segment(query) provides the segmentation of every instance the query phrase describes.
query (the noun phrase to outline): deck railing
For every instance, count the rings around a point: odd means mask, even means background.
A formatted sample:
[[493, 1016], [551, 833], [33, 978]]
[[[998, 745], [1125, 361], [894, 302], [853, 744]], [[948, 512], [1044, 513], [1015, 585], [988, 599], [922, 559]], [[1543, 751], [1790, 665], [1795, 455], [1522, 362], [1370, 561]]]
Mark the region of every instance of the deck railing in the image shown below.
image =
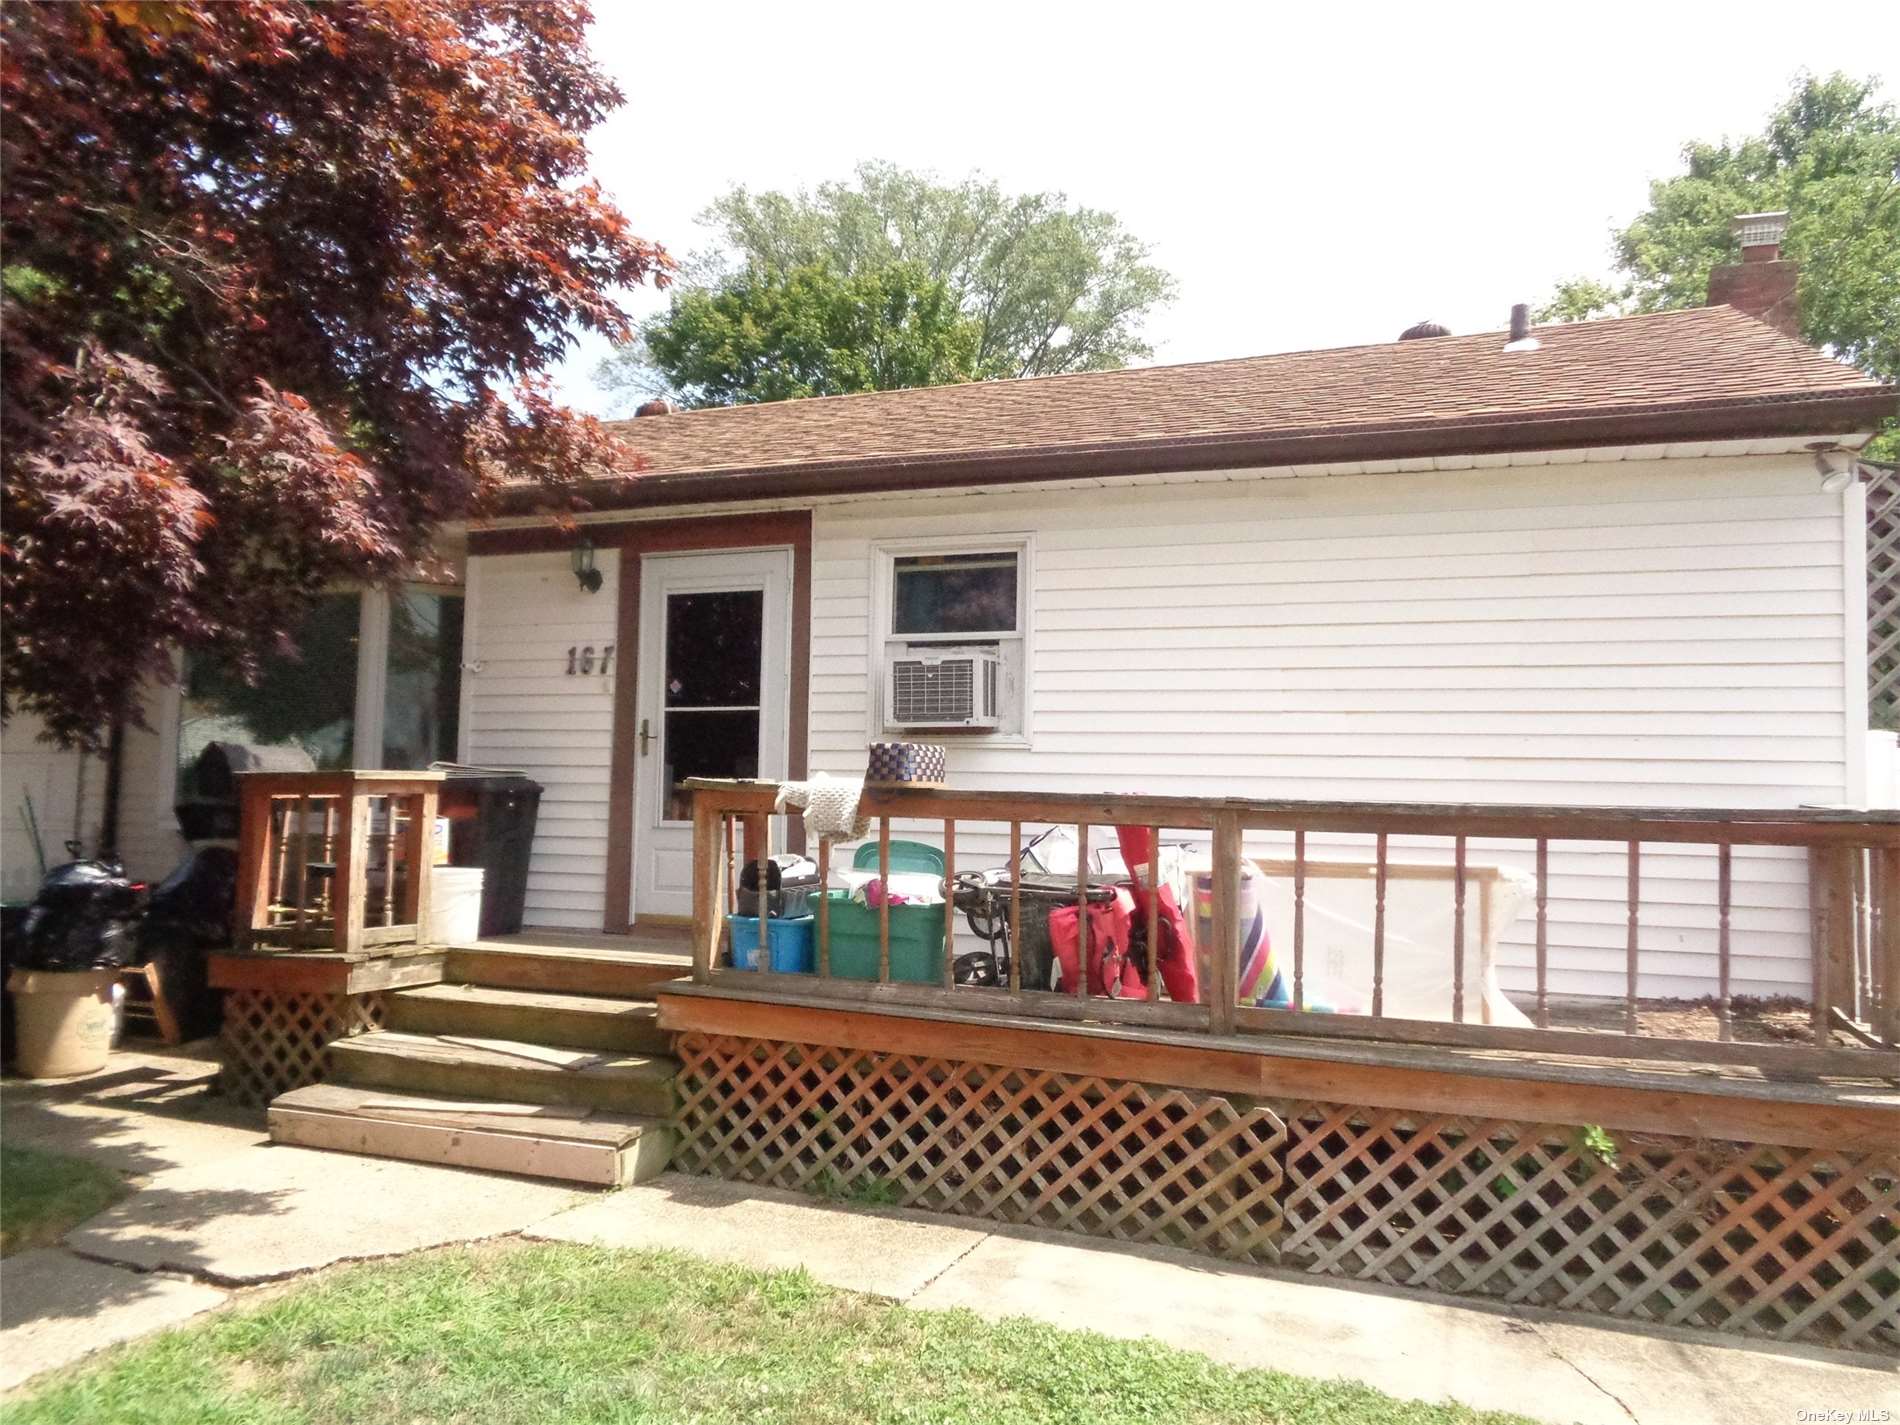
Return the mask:
[[242, 949], [327, 950], [356, 953], [372, 947], [414, 943], [426, 939], [430, 905], [431, 843], [442, 773], [343, 770], [334, 772], [248, 772], [239, 774], [240, 839], [233, 943]]
[[[812, 972], [774, 972], [761, 918], [755, 968], [733, 968], [728, 924], [742, 862], [756, 860], [764, 887], [776, 793], [772, 784], [697, 780], [687, 784], [694, 797], [694, 980], [790, 998], [1126, 1025], [1221, 1035], [1320, 1035], [1637, 1059], [1674, 1059], [1900, 1079], [1900, 813], [1829, 810], [1693, 810], [1267, 801], [1206, 798], [867, 788], [859, 810], [872, 817], [880, 880], [890, 875], [894, 823], [940, 844], [947, 865], [942, 963], [934, 984], [893, 977], [889, 901], [878, 907], [876, 978], [848, 978], [833, 972], [829, 899], [818, 900]], [[1164, 997], [1158, 955], [1148, 954], [1145, 999], [1092, 994], [1086, 972], [1063, 993], [1022, 985], [1023, 882], [1015, 877], [996, 888], [1008, 905], [1009, 973], [995, 985], [955, 984], [952, 965], [962, 911], [951, 893], [973, 825], [1017, 867], [1029, 828], [1070, 826], [1079, 848], [1073, 902], [1086, 903], [1092, 881], [1089, 852], [1119, 827], [1146, 828], [1151, 852], [1143, 883], [1162, 883], [1162, 841], [1181, 836], [1195, 843], [1211, 888], [1198, 947], [1202, 972], [1198, 1003]], [[1807, 861], [1809, 992], [1778, 1002], [1771, 1043], [1763, 1033], [1742, 1034], [1733, 989], [1737, 956], [1737, 849], [1780, 848]], [[1640, 989], [1676, 951], [1652, 944], [1659, 929], [1644, 922], [1645, 850], [1699, 848], [1713, 864], [1714, 894], [1709, 910], [1717, 973], [1705, 1007], [1714, 1022], [1708, 1037], [1686, 1036]], [[1588, 846], [1621, 854], [1621, 998], [1587, 1003], [1551, 989], [1567, 948], [1552, 939], [1551, 852]], [[1371, 880], [1366, 974], [1347, 986], [1353, 1003], [1318, 1004], [1309, 946], [1314, 886], [1344, 876]], [[1449, 903], [1446, 1012], [1435, 1018], [1395, 1013], [1387, 980], [1388, 952], [1409, 935], [1391, 901], [1397, 890]], [[1276, 1004], [1239, 1003], [1242, 880], [1257, 876], [1291, 882], [1289, 925], [1272, 949], [1288, 991]], [[1529, 899], [1530, 983], [1497, 1012], [1497, 991], [1481, 955], [1492, 942], [1494, 901], [1506, 876]], [[1157, 947], [1158, 896], [1145, 896], [1145, 945]], [[828, 842], [808, 849], [830, 885], [834, 849]], [[1337, 859], [1341, 846], [1369, 851], [1362, 860]], [[1077, 914], [1085, 966], [1089, 916]]]

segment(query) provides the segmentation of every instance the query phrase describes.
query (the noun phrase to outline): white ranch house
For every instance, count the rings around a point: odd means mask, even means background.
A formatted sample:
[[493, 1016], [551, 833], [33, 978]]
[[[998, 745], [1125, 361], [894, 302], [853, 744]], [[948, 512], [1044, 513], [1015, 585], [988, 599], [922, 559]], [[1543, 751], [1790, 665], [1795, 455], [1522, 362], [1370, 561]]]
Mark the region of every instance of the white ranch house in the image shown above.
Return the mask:
[[[992, 726], [912, 734], [948, 744], [953, 787], [1347, 800], [1745, 808], [1869, 805], [1864, 494], [1852, 456], [1895, 403], [1893, 390], [1727, 306], [1540, 329], [1526, 350], [1497, 332], [1223, 362], [647, 416], [625, 429], [648, 469], [593, 485], [576, 535], [527, 510], [466, 534], [462, 586], [353, 595], [333, 616], [354, 621], [354, 701], [306, 738], [355, 766], [423, 765], [437, 757], [524, 771], [545, 786], [528, 895], [529, 926], [612, 932], [688, 913], [689, 837], [671, 786], [688, 775], [861, 775], [867, 742], [903, 734], [887, 698], [893, 659], [993, 655], [998, 674]], [[245, 713], [189, 688], [153, 694], [149, 731], [125, 739], [116, 838], [136, 874], [161, 875], [183, 850], [171, 812], [180, 764], [207, 736], [242, 733]], [[1621, 849], [1558, 851], [1549, 868], [1552, 994], [1621, 995], [1627, 890]], [[1715, 987], [1714, 865], [1705, 849], [1655, 846], [1643, 866], [1644, 995], [1703, 995]], [[1737, 852], [1734, 991], [1803, 994], [1809, 985], [1807, 867], [1797, 852]], [[7, 729], [8, 894], [32, 883], [15, 804], [30, 781], [50, 851], [67, 825], [96, 826], [105, 769], [30, 750], [31, 727]], [[1506, 989], [1529, 987], [1529, 930], [1508, 931], [1498, 961]], [[961, 866], [1004, 859], [1001, 830], [958, 841]], [[692, 653], [715, 642], [733, 654], [711, 672]], [[1363, 858], [1365, 846], [1345, 840], [1309, 853]]]

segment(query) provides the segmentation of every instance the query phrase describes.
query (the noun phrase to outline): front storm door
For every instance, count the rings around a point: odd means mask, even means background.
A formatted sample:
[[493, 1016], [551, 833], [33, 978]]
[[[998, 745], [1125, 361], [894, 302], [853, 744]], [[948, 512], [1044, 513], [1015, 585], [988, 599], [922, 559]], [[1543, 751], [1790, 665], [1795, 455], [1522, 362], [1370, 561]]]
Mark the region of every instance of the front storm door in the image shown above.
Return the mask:
[[689, 777], [783, 779], [787, 770], [791, 552], [773, 549], [709, 554], [646, 555], [641, 564], [633, 899], [633, 919], [691, 915], [691, 798], [680, 786]]

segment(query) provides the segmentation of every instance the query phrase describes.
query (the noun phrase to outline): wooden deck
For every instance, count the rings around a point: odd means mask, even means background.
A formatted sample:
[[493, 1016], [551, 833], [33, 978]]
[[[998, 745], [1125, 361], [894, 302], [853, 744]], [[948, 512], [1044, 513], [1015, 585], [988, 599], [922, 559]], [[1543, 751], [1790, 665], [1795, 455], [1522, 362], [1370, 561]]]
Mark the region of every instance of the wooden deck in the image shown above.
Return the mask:
[[1193, 1250], [1324, 1275], [1790, 1341], [1889, 1351], [1900, 1345], [1900, 1155], [1900, 1090], [1889, 1080], [1468, 1045], [1368, 1042], [1283, 1032], [1231, 1034], [897, 1004], [841, 1003], [835, 996], [790, 994], [773, 987], [672, 981], [654, 990], [679, 1063], [678, 1169], [805, 1192], [869, 1186], [899, 1205]]
[[1900, 1142], [1900, 1084], [1871, 1075], [1850, 1077], [1664, 1059], [1605, 1059], [1598, 1055], [1272, 1034], [1214, 1035], [1149, 1026], [1037, 1021], [984, 1010], [975, 991], [968, 1011], [915, 1006], [842, 1005], [820, 993], [798, 998], [782, 991], [676, 981], [656, 988], [662, 1029], [977, 1061], [1019, 1068], [1107, 1076], [1206, 1092], [1350, 1098], [1355, 1103], [1453, 1114], [1598, 1124], [1639, 1132], [1874, 1151]]

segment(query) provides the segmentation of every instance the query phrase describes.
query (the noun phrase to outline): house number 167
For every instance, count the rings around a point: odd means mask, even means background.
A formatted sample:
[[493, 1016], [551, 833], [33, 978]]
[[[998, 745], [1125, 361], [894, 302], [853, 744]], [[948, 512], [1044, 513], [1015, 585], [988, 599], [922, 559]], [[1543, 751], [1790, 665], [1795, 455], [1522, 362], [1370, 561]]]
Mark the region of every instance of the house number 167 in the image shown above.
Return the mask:
[[566, 653], [566, 674], [570, 676], [609, 675], [615, 649], [610, 643], [597, 651], [594, 646], [570, 646]]

